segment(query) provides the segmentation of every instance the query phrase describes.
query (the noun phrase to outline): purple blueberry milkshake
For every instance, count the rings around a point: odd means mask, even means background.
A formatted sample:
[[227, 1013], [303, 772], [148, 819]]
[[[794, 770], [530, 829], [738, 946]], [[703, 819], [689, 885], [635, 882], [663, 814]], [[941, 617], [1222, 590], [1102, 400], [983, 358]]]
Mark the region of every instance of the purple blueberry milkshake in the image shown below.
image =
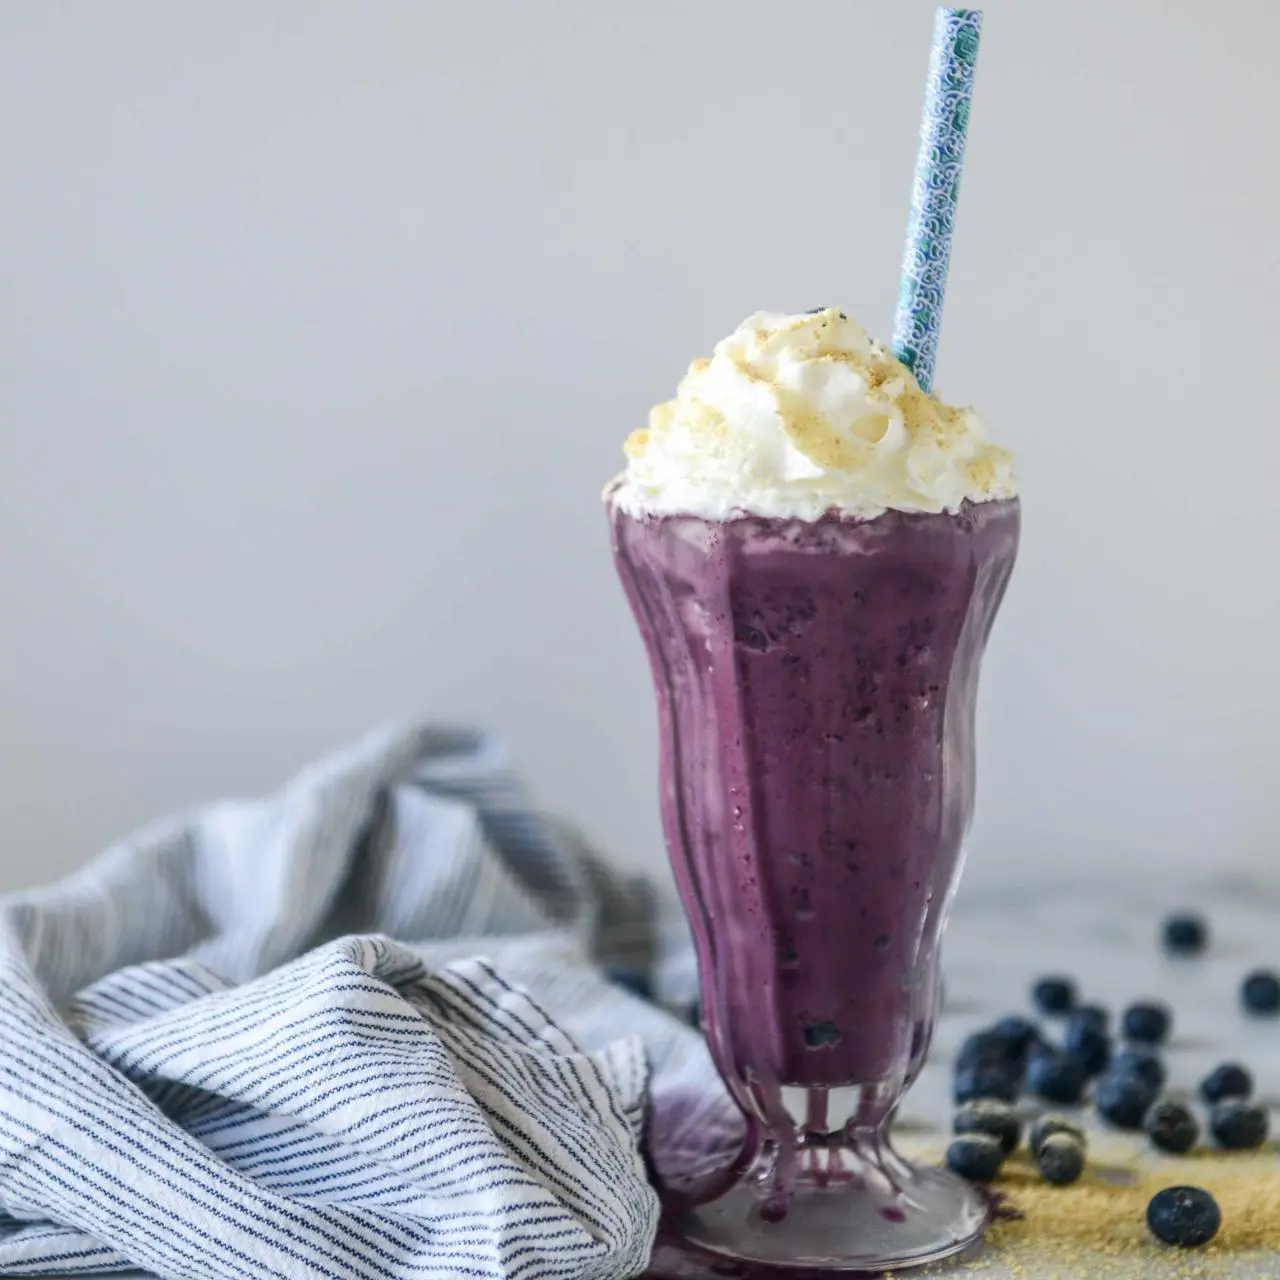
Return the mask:
[[704, 1024], [715, 1063], [748, 1120], [748, 1147], [726, 1190], [683, 1216], [679, 1228], [695, 1243], [745, 1259], [847, 1268], [889, 1256], [913, 1263], [944, 1255], [980, 1228], [984, 1210], [972, 1191], [938, 1170], [912, 1170], [887, 1145], [884, 1122], [921, 1065], [937, 1014], [938, 948], [974, 803], [974, 713], [980, 659], [1015, 560], [1020, 520], [1009, 455], [988, 443], [977, 416], [927, 397], [896, 358], [836, 310], [795, 316], [755, 315], [689, 371], [675, 400], [654, 410], [649, 429], [628, 440], [629, 468], [606, 492], [616, 563], [650, 658], [660, 715], [662, 814], [667, 844], [699, 956]]

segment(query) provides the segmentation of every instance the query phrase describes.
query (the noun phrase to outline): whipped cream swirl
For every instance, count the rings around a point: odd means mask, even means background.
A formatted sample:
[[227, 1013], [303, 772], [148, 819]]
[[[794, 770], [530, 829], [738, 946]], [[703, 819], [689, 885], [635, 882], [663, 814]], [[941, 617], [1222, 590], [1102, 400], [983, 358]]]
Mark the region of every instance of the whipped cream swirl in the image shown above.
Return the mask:
[[718, 520], [740, 514], [813, 520], [830, 511], [871, 519], [889, 509], [910, 512], [954, 512], [964, 503], [1012, 497], [1017, 493], [1011, 454], [987, 441], [984, 424], [972, 410], [949, 407], [922, 391], [908, 368], [840, 311], [830, 308], [798, 315], [757, 312], [717, 345], [712, 358], [694, 360], [673, 399], [652, 409], [647, 429], [634, 431], [625, 445], [629, 465], [611, 489], [614, 501], [633, 514], [685, 513]]

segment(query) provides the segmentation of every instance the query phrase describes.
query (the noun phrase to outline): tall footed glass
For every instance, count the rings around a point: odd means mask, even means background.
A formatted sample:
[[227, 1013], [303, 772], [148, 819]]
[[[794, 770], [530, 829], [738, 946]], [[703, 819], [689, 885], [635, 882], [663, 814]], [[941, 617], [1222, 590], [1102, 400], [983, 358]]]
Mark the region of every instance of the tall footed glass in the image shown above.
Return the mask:
[[980, 658], [1015, 559], [1020, 521], [1016, 499], [965, 504], [955, 515], [889, 512], [869, 521], [829, 514], [817, 520], [630, 514], [609, 501], [616, 563], [650, 656], [660, 716], [662, 813], [669, 851], [699, 956], [703, 1018], [713, 1059], [748, 1123], [745, 1150], [708, 1196], [679, 1215], [678, 1232], [713, 1252], [768, 1264], [878, 1270], [926, 1262], [959, 1251], [980, 1234], [988, 1212], [979, 1192], [941, 1169], [911, 1167], [889, 1146], [885, 1121], [923, 1062], [937, 1015], [939, 942], [957, 880], [974, 798], [974, 717]]

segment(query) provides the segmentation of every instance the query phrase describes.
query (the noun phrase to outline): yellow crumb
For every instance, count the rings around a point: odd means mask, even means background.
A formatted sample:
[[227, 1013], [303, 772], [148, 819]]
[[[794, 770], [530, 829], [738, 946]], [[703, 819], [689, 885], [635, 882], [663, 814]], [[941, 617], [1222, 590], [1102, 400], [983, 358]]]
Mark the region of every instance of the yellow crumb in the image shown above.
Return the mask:
[[650, 432], [646, 429], [636, 429], [630, 433], [624, 443], [624, 452], [628, 458], [642, 457], [648, 445]]
[[966, 465], [966, 472], [973, 485], [980, 490], [989, 490], [995, 480], [996, 474], [995, 461], [990, 456], [983, 455], [969, 461]]
[[699, 437], [704, 436], [713, 439], [724, 435], [727, 429], [725, 416], [722, 411], [691, 396], [684, 405], [684, 420], [690, 432]]
[[925, 393], [913, 381], [907, 383], [898, 398], [906, 431], [911, 438], [918, 441], [932, 436], [941, 439], [942, 429], [939, 403]]
[[783, 430], [794, 446], [815, 464], [827, 470], [851, 470], [866, 462], [867, 446], [863, 440], [849, 438], [836, 432], [825, 416], [801, 397], [782, 387], [774, 387], [774, 393], [779, 420]]
[[[1085, 1175], [1070, 1187], [1055, 1187], [1042, 1181], [1026, 1148], [1011, 1156], [991, 1188], [1000, 1201], [1000, 1214], [987, 1231], [984, 1247], [961, 1264], [961, 1270], [983, 1270], [995, 1263], [1012, 1275], [1063, 1280], [1127, 1280], [1136, 1274], [1164, 1274], [1184, 1280], [1234, 1280], [1246, 1260], [1252, 1264], [1249, 1275], [1280, 1278], [1280, 1143], [1256, 1153], [1230, 1153], [1207, 1147], [1181, 1158], [1154, 1153], [1140, 1135], [1090, 1131]], [[1146, 1228], [1146, 1208], [1157, 1191], [1174, 1185], [1194, 1185], [1211, 1192], [1221, 1209], [1222, 1223], [1217, 1236], [1207, 1246], [1191, 1249], [1172, 1248], [1155, 1241]], [[941, 1164], [942, 1152], [932, 1139], [904, 1136], [898, 1145], [916, 1162]]]
[[677, 401], [673, 399], [658, 404], [652, 407], [648, 416], [648, 423], [650, 431], [659, 434], [670, 426], [675, 417], [678, 406]]

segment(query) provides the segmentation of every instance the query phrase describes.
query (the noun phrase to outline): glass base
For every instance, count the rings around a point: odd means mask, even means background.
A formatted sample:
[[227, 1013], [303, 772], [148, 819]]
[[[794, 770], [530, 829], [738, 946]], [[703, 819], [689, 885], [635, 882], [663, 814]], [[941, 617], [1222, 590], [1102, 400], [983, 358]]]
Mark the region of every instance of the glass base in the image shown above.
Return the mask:
[[881, 1271], [930, 1263], [960, 1252], [980, 1238], [989, 1218], [989, 1203], [977, 1188], [940, 1168], [912, 1168], [885, 1147], [878, 1162], [856, 1169], [847, 1167], [849, 1151], [842, 1151], [844, 1168], [801, 1172], [784, 1204], [764, 1193], [761, 1182], [751, 1177], [736, 1183], [715, 1199], [678, 1215], [671, 1223], [675, 1235], [713, 1254], [763, 1266], [838, 1271]]

